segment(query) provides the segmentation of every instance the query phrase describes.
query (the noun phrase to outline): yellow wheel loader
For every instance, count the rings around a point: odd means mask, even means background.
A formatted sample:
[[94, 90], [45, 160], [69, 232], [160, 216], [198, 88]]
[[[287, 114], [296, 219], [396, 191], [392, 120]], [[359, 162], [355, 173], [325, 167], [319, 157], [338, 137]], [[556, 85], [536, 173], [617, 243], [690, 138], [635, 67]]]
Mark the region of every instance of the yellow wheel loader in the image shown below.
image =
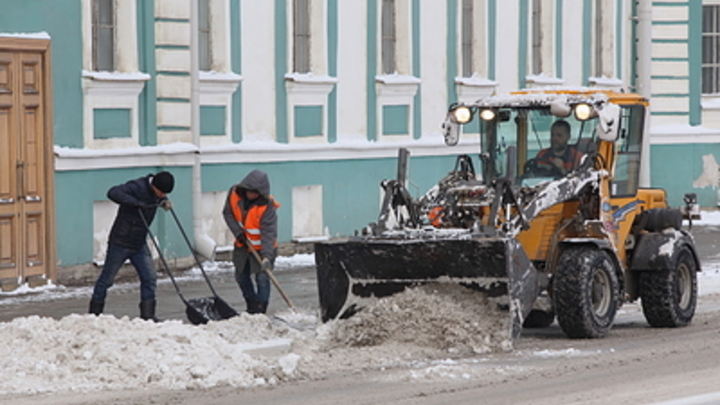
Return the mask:
[[378, 220], [346, 240], [316, 243], [315, 250], [322, 321], [346, 318], [362, 310], [367, 300], [385, 297], [410, 287], [433, 282], [456, 283], [488, 295], [508, 315], [507, 334], [514, 341], [525, 327], [548, 327], [555, 319], [569, 338], [599, 338], [609, 333], [620, 305], [640, 299], [646, 320], [654, 327], [680, 327], [692, 322], [697, 302], [697, 275], [701, 268], [691, 234], [681, 228], [683, 219], [693, 220], [689, 213], [697, 212], [694, 195], [687, 193], [682, 209], [668, 208], [665, 190], [638, 187], [649, 101], [639, 95], [587, 88], [559, 90], [529, 90], [489, 97], [470, 104], [452, 104], [442, 126], [446, 144], [452, 146], [474, 135], [480, 138], [479, 156], [459, 155], [454, 168], [421, 198], [413, 199], [405, 188], [409, 152], [400, 149], [397, 178], [380, 182], [385, 194]]

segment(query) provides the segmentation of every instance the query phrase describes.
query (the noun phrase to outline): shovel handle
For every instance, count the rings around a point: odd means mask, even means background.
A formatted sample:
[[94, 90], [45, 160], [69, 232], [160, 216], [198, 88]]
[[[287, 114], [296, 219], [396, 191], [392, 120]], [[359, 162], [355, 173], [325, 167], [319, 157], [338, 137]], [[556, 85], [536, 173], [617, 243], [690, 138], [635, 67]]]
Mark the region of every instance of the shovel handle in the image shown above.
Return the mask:
[[[268, 276], [273, 284], [289, 307], [295, 312], [297, 312], [296, 308], [291, 301], [284, 291], [275, 277], [269, 269], [263, 269]], [[258, 253], [250, 243], [246, 241], [246, 245], [248, 249], [262, 267], [262, 259]]]

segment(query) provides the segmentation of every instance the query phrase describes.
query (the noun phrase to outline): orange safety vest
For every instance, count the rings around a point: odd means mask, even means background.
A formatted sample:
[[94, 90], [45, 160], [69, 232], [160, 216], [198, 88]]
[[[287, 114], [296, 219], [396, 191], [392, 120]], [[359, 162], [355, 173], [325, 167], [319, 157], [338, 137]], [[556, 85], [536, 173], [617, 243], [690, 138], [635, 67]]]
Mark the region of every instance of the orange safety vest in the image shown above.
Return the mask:
[[[244, 217], [241, 207], [241, 203], [242, 197], [234, 190], [230, 196], [230, 204], [233, 215], [241, 227], [245, 229], [245, 238], [255, 250], [259, 252], [262, 248], [261, 222], [263, 216], [269, 205], [253, 205]], [[269, 199], [276, 209], [281, 205], [275, 201], [271, 195]], [[235, 246], [240, 247], [246, 246], [239, 239], [235, 239]], [[274, 240], [274, 247], [278, 246], [277, 240]]]

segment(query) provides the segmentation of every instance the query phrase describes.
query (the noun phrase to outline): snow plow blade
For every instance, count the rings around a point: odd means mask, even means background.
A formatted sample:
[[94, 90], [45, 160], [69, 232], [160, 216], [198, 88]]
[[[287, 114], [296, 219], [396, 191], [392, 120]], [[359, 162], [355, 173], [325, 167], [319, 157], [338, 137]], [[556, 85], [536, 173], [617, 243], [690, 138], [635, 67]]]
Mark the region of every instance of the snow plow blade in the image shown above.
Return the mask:
[[323, 242], [315, 244], [315, 253], [321, 314], [323, 322], [338, 318], [344, 319], [361, 310], [361, 300], [373, 297], [380, 298], [401, 292], [411, 286], [435, 282], [453, 282], [481, 292], [497, 303], [499, 308], [509, 312], [509, 335], [513, 340], [519, 337], [524, 319], [530, 311], [539, 293], [538, 275], [518, 241], [510, 238], [485, 238], [481, 239], [438, 239], [428, 240], [406, 239], [379, 239], [375, 240], [361, 239], [338, 242]]

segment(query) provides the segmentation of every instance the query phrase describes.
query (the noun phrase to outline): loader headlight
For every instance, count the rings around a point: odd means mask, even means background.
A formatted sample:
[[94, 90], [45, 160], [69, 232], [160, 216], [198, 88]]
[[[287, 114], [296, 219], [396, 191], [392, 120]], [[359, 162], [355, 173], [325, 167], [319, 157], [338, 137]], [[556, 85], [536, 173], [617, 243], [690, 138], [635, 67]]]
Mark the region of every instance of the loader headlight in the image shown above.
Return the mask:
[[496, 116], [496, 112], [494, 110], [490, 109], [485, 109], [480, 112], [480, 118], [485, 121], [490, 121], [494, 120]]
[[574, 106], [574, 113], [577, 120], [584, 121], [590, 119], [593, 115], [594, 110], [593, 107], [585, 103], [581, 103]]
[[471, 121], [473, 116], [472, 110], [466, 106], [459, 106], [451, 111], [451, 115], [454, 122], [461, 124], [465, 124]]

